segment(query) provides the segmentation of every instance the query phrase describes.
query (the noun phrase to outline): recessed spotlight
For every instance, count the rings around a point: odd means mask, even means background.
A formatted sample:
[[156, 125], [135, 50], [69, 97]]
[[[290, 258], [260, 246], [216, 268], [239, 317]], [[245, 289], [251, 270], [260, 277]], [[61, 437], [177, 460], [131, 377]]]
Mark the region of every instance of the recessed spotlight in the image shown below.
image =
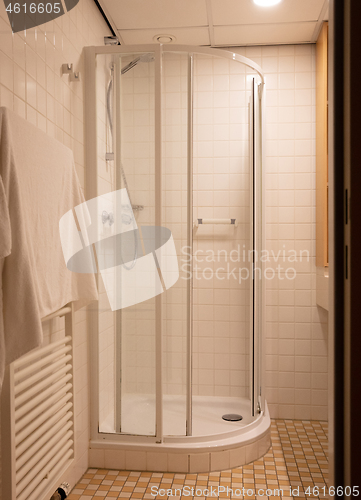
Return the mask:
[[176, 37], [172, 35], [165, 34], [161, 34], [153, 37], [153, 40], [156, 42], [164, 44], [166, 43], [170, 43], [176, 40]]
[[253, 1], [256, 5], [266, 7], [273, 6], [278, 4], [283, 0], [253, 0]]

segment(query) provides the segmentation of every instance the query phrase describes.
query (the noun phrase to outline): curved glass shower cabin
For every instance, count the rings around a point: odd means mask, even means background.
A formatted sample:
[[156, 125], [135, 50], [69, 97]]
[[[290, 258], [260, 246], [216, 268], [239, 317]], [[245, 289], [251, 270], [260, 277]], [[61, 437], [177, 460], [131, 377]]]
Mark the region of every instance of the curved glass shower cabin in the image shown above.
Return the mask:
[[[100, 294], [99, 302], [90, 313], [92, 332], [92, 419], [91, 466], [105, 466], [95, 457], [106, 456], [108, 447], [122, 449], [126, 455], [134, 448], [141, 453], [177, 455], [177, 466], [168, 460], [162, 469], [180, 471], [214, 470], [242, 464], [265, 453], [269, 445], [269, 417], [262, 390], [263, 267], [259, 257], [262, 245], [262, 118], [264, 83], [262, 70], [254, 62], [236, 53], [200, 47], [150, 45], [146, 46], [91, 47], [86, 49], [87, 179], [87, 199], [125, 188], [130, 198], [120, 217], [125, 230], [146, 231], [146, 227], [163, 226], [171, 231], [178, 259], [179, 277], [173, 286], [166, 288], [160, 265], [158, 271], [163, 293], [128, 307], [112, 311], [101, 273], [97, 276]], [[129, 238], [122, 272], [133, 272], [144, 252], [141, 238]], [[155, 470], [146, 457], [138, 466], [125, 458], [122, 467]], [[98, 214], [105, 231], [112, 229], [108, 214]], [[224, 452], [227, 457], [224, 462], [215, 454]]]

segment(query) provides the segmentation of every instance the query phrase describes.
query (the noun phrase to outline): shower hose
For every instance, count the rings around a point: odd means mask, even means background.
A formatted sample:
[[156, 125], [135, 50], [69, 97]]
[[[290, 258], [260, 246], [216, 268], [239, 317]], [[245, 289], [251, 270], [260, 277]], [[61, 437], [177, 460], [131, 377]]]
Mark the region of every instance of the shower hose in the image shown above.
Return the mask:
[[[134, 257], [130, 264], [123, 263], [123, 267], [127, 270], [133, 269], [136, 263], [138, 250], [137, 246], [137, 242], [136, 223], [135, 218], [132, 207], [133, 207], [131, 200], [129, 189], [124, 169], [122, 163], [120, 163], [120, 170], [123, 182], [127, 191], [130, 204], [129, 206], [122, 207], [122, 222], [126, 225], [132, 224], [133, 228], [134, 242]], [[108, 85], [107, 94], [107, 113], [110, 131], [111, 133], [112, 141], [113, 143], [113, 128], [112, 107], [111, 102], [113, 87], [113, 67], [111, 67], [111, 78]], [[123, 213], [124, 208], [130, 213]]]

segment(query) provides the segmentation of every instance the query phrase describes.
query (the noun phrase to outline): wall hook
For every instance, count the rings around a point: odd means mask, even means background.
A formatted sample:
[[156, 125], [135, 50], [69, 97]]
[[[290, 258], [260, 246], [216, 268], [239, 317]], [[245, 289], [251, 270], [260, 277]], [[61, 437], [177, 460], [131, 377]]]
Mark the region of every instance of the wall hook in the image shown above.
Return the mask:
[[70, 75], [70, 81], [72, 82], [76, 82], [80, 81], [80, 72], [72, 72]]
[[71, 82], [75, 82], [80, 81], [80, 72], [75, 72], [73, 69], [73, 64], [71, 63], [64, 63], [63, 65], [62, 63], [61, 71], [62, 75], [67, 74], [69, 74], [69, 79]]
[[73, 73], [73, 64], [71, 63], [66, 63], [62, 64], [62, 75], [66, 74], [70, 74]]

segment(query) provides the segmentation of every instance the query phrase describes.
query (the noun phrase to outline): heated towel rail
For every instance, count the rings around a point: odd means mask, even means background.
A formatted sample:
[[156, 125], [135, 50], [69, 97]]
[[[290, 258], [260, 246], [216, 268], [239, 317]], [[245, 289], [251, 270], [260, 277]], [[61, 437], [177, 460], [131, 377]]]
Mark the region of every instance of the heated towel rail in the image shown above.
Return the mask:
[[60, 479], [74, 460], [74, 422], [73, 399], [73, 340], [74, 318], [73, 305], [70, 304], [42, 319], [43, 323], [53, 318], [65, 316], [65, 336], [58, 340], [36, 349], [18, 359], [7, 368], [6, 379], [3, 384], [1, 417], [2, 437], [2, 500], [44, 500], [49, 498], [58, 485]]

